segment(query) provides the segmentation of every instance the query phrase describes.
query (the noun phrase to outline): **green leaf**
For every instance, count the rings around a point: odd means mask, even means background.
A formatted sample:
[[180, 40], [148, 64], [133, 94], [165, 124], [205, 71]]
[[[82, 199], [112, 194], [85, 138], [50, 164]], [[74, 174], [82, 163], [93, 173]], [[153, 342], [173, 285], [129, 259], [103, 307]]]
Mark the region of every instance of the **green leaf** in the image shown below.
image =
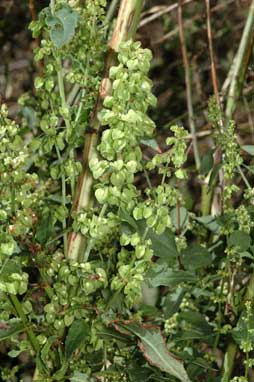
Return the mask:
[[162, 234], [158, 235], [151, 229], [149, 229], [147, 236], [147, 238], [151, 239], [152, 243], [152, 248], [154, 252], [154, 255], [164, 260], [167, 264], [172, 264], [177, 257], [178, 255], [177, 249], [175, 241], [175, 235], [168, 229], [165, 230]]
[[144, 139], [140, 141], [142, 142], [141, 143], [146, 146], [149, 147], [150, 147], [157, 152], [161, 152], [160, 148], [156, 140], [154, 139]]
[[133, 323], [121, 325], [122, 326], [137, 336], [140, 340], [139, 345], [140, 349], [143, 353], [146, 359], [150, 364], [171, 375], [177, 378], [183, 382], [191, 382], [187, 374], [181, 361], [177, 359], [174, 355], [169, 352], [166, 346], [165, 341], [159, 329], [150, 327], [148, 328], [142, 327], [137, 324]]
[[244, 164], [241, 165], [248, 170], [251, 174], [254, 174], [254, 166], [252, 165], [248, 166]]
[[69, 329], [67, 337], [65, 343], [65, 352], [66, 358], [68, 361], [71, 357], [73, 352], [79, 348], [85, 341], [89, 336], [90, 331], [89, 327], [87, 323], [84, 319], [80, 319], [73, 322]]
[[138, 227], [136, 222], [127, 212], [122, 209], [120, 209], [118, 214], [120, 219], [123, 224], [124, 227], [122, 228], [125, 228], [126, 223], [132, 228], [133, 232], [137, 232], [138, 231]]
[[52, 380], [60, 381], [64, 381], [63, 380], [65, 376], [69, 366], [68, 362], [64, 362], [61, 364], [61, 368], [54, 373], [52, 377]]
[[246, 152], [251, 155], [254, 156], [254, 145], [244, 145], [240, 148]]
[[[154, 252], [154, 255], [162, 259], [169, 265], [173, 265], [178, 254], [175, 241], [175, 237], [173, 233], [167, 228], [163, 233], [159, 235], [154, 232], [153, 229], [149, 229], [146, 235], [147, 239], [150, 239], [152, 243], [152, 248]], [[139, 232], [142, 237], [146, 229], [146, 223], [144, 219], [137, 222], [127, 213], [121, 209], [119, 212], [119, 216], [122, 222], [121, 228], [123, 233], [130, 234], [135, 232]]]
[[234, 231], [230, 236], [228, 240], [228, 245], [231, 247], [235, 246], [239, 248], [241, 252], [242, 251], [248, 251], [246, 250], [250, 247], [251, 241], [250, 236], [246, 233], [242, 231]]
[[203, 157], [201, 161], [200, 172], [203, 175], [207, 175], [210, 171], [212, 168], [214, 164], [213, 156], [213, 152], [212, 150], [208, 150], [208, 151]]
[[18, 357], [24, 350], [18, 349], [19, 350], [14, 350], [14, 349], [10, 351], [9, 350], [8, 355], [9, 357], [14, 358]]
[[21, 267], [22, 266], [13, 260], [8, 260], [2, 267], [0, 271], [0, 276], [2, 280], [8, 281], [8, 278], [14, 273], [22, 273]]
[[212, 188], [215, 183], [219, 174], [220, 168], [221, 170], [222, 164], [220, 163], [216, 165], [215, 165], [212, 171], [209, 179], [209, 183], [208, 184], [210, 190]]
[[24, 327], [23, 323], [18, 322], [10, 323], [1, 323], [0, 321], [0, 341], [6, 340], [7, 339], [14, 335], [24, 331], [25, 327]]
[[182, 288], [177, 288], [173, 293], [169, 293], [162, 301], [162, 305], [165, 319], [169, 319], [171, 316], [177, 312], [181, 303], [186, 292], [186, 290]]
[[[171, 266], [175, 261], [175, 260], [178, 255], [177, 249], [175, 241], [175, 236], [168, 228], [160, 235], [156, 234], [151, 227], [146, 234], [146, 238], [151, 240], [152, 244], [152, 248], [154, 252], [154, 255], [162, 259], [166, 263]], [[134, 223], [137, 227], [136, 231], [139, 231], [140, 235], [142, 236], [146, 230], [146, 222], [144, 219]]]
[[196, 217], [195, 220], [202, 224], [208, 229], [212, 232], [216, 233], [217, 232], [219, 231], [220, 227], [218, 223], [217, 222], [216, 217], [210, 215], [206, 215], [208, 216]]
[[128, 364], [128, 368], [127, 372], [130, 380], [130, 382], [137, 382], [144, 381], [148, 381], [150, 376], [151, 376], [152, 372], [149, 368], [144, 365], [145, 366], [141, 366], [140, 363], [136, 362], [135, 364], [134, 362], [129, 365]]
[[123, 334], [113, 328], [110, 328], [104, 327], [98, 331], [97, 332], [97, 336], [102, 339], [111, 341], [114, 340], [119, 341], [123, 343], [128, 343], [130, 342], [130, 338]]
[[232, 334], [235, 341], [240, 346], [242, 342], [246, 342], [247, 341], [251, 343], [253, 347], [254, 345], [254, 329], [253, 331], [254, 325], [254, 313], [252, 312], [251, 312], [248, 320], [246, 320], [246, 311], [244, 311], [241, 315], [239, 319], [236, 327], [232, 330]]
[[172, 209], [170, 215], [171, 215], [172, 223], [176, 229], [183, 229], [186, 222], [187, 222], [188, 212], [185, 207], [180, 207], [180, 209], [179, 209], [176, 207]]
[[35, 110], [32, 107], [28, 106], [24, 106], [22, 110], [22, 114], [24, 118], [25, 119], [27, 124], [30, 129], [33, 129], [37, 127], [38, 123]]
[[159, 309], [158, 309], [154, 306], [146, 304], [141, 304], [139, 308], [140, 313], [141, 311], [142, 316], [148, 317], [152, 319], [153, 318], [158, 318], [158, 317], [160, 313]]
[[44, 211], [43, 212], [42, 216], [37, 227], [37, 230], [35, 236], [36, 241], [40, 243], [40, 244], [44, 244], [47, 242], [51, 235], [52, 234], [54, 225], [53, 224], [53, 217], [51, 211], [48, 209]]
[[41, 351], [41, 359], [45, 366], [46, 364], [47, 366], [47, 361], [49, 357], [49, 355], [50, 349], [53, 344], [57, 339], [57, 336], [50, 336], [47, 340], [47, 341], [43, 347]]
[[164, 267], [154, 266], [156, 267], [152, 267], [150, 271], [146, 274], [146, 279], [150, 286], [154, 287], [163, 286], [174, 287], [178, 285], [183, 282], [189, 282], [194, 283], [198, 281], [197, 277], [194, 272], [188, 271], [169, 269], [162, 268]]
[[64, 5], [63, 7], [56, 12], [54, 16], [48, 16], [46, 20], [47, 25], [50, 27], [50, 37], [56, 47], [60, 49], [66, 44], [70, 42], [73, 37], [74, 36], [78, 21], [78, 13], [68, 5]]
[[73, 376], [70, 378], [70, 382], [93, 382], [94, 380], [87, 376], [87, 374], [82, 373], [75, 371]]
[[185, 267], [185, 268], [196, 269], [208, 266], [212, 263], [212, 254], [205, 248], [199, 245], [195, 244], [193, 244], [185, 249], [182, 254], [182, 260]]
[[203, 338], [204, 339], [210, 337], [213, 333], [213, 329], [211, 325], [209, 324], [204, 316], [198, 312], [190, 311], [186, 312], [183, 312], [179, 313], [179, 319], [184, 321], [189, 324], [188, 325], [188, 330], [185, 330], [181, 333], [180, 340], [184, 340], [197, 339]]

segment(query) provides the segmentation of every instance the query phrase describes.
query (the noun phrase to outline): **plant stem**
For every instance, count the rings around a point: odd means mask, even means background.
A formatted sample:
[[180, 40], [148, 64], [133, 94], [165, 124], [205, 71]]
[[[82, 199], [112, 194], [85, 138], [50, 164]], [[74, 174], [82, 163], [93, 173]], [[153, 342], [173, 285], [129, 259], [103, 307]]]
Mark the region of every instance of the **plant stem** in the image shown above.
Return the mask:
[[[109, 69], [115, 62], [115, 56], [119, 49], [119, 45], [124, 41], [134, 38], [139, 20], [143, 4], [143, 0], [122, 0], [112, 37], [109, 45], [109, 49], [105, 64], [105, 68], [104, 77], [101, 84], [94, 112], [90, 124], [89, 134], [87, 133], [83, 155], [83, 170], [78, 183], [73, 204], [73, 211], [78, 212], [82, 209], [87, 208], [93, 204], [93, 197], [92, 192], [93, 182], [93, 178], [89, 168], [89, 162], [92, 158], [97, 156], [96, 148], [98, 140], [98, 131], [100, 128], [100, 124], [98, 118], [98, 114], [102, 107], [104, 98], [110, 93], [111, 89], [110, 82], [108, 77]], [[68, 238], [68, 258], [76, 260], [84, 254], [86, 246], [86, 238], [80, 234], [75, 233], [71, 233]]]
[[237, 346], [232, 340], [227, 347], [226, 353], [224, 359], [224, 363], [223, 367], [224, 367], [223, 377], [221, 382], [229, 382], [231, 378], [231, 375], [233, 371], [234, 367], [234, 362], [237, 350]]
[[252, 188], [246, 177], [243, 172], [240, 166], [237, 166], [237, 168], [246, 186], [250, 191]]
[[194, 119], [193, 104], [192, 100], [191, 81], [191, 76], [189, 63], [186, 46], [184, 34], [183, 24], [182, 11], [182, 0], [179, 0], [178, 5], [178, 16], [179, 34], [183, 61], [185, 73], [185, 80], [186, 90], [187, 104], [189, 124], [190, 130], [192, 137], [193, 148], [196, 167], [197, 171], [199, 171], [200, 165], [200, 158], [198, 148], [196, 133], [196, 129]]
[[18, 317], [20, 318], [26, 330], [29, 341], [36, 355], [39, 354], [40, 350], [40, 346], [32, 329], [29, 327], [30, 325], [24, 312], [21, 304], [16, 296], [16, 295], [11, 294], [10, 293], [9, 298], [12, 304], [13, 305]]
[[207, 34], [209, 46], [209, 50], [211, 65], [211, 71], [213, 88], [214, 94], [218, 105], [220, 105], [220, 100], [218, 88], [218, 82], [216, 68], [214, 54], [213, 47], [212, 34], [211, 21], [211, 17], [210, 0], [206, 0], [207, 23]]
[[[65, 208], [66, 206], [66, 182], [64, 173], [63, 172], [61, 176], [62, 190], [62, 204]], [[67, 239], [66, 227], [67, 227], [66, 223], [66, 219], [64, 216], [62, 223], [63, 230], [64, 248], [64, 253], [66, 257], [67, 255], [67, 250], [68, 246]], [[59, 150], [57, 146], [55, 146], [59, 162], [62, 164], [62, 158]]]
[[52, 15], [56, 14], [55, 13], [55, 0], [50, 0], [50, 6]]
[[[64, 112], [69, 108], [67, 103], [66, 100], [64, 84], [64, 79], [62, 67], [62, 61], [57, 51], [55, 54], [55, 58], [57, 66], [57, 75], [59, 92], [61, 100], [61, 105]], [[66, 181], [65, 176], [62, 172], [61, 178], [62, 186], [62, 204], [65, 208], [66, 206]], [[67, 252], [68, 246], [66, 229], [67, 225], [66, 222], [66, 218], [64, 218], [62, 224], [63, 229], [64, 247], [64, 252], [65, 256], [67, 256]], [[51, 0], [50, 2], [50, 6], [52, 15], [54, 15], [55, 11], [55, 0]], [[66, 128], [69, 130], [71, 129], [71, 125], [69, 120], [68, 119], [68, 118], [63, 117], [65, 124]], [[55, 146], [59, 162], [62, 163], [62, 159], [61, 154], [59, 148]], [[71, 183], [71, 187], [73, 194], [74, 192], [74, 179], [72, 176]]]
[[205, 183], [203, 185], [202, 183], [201, 192], [201, 212], [202, 216], [210, 215], [211, 203], [213, 192], [212, 190], [209, 190], [209, 188], [208, 184], [205, 179]]
[[[223, 375], [222, 382], [228, 382], [230, 381], [234, 366], [234, 360], [236, 355], [237, 349], [237, 345], [232, 341], [231, 341], [228, 346], [226, 352], [224, 360], [223, 369]], [[254, 270], [250, 278], [246, 292], [244, 298], [243, 303], [240, 307], [240, 312], [244, 309], [246, 301], [250, 300], [253, 301], [254, 295]]]
[[231, 81], [227, 98], [226, 113], [225, 111], [227, 122], [232, 119], [233, 114], [235, 110], [237, 101], [242, 91], [245, 75], [248, 65], [254, 41], [254, 0], [252, 0], [250, 6], [249, 11], [243, 32], [237, 53], [233, 62], [233, 65], [231, 77]]
[[[221, 105], [218, 87], [218, 81], [216, 68], [215, 61], [213, 46], [212, 34], [211, 17], [210, 0], [206, 0], [207, 25], [207, 35], [209, 48], [209, 52], [211, 65], [211, 74], [213, 90], [214, 95], [218, 106], [221, 112]], [[210, 213], [211, 207], [212, 199], [218, 197], [214, 193], [214, 185], [210, 191], [206, 181], [202, 186], [202, 199], [201, 203], [202, 215], [204, 216]], [[219, 147], [214, 154], [214, 162], [220, 162], [222, 155]], [[221, 185], [225, 184], [224, 183], [224, 176], [223, 171], [221, 168], [219, 175]], [[223, 122], [221, 117], [219, 123], [221, 131], [223, 131]], [[220, 194], [220, 201], [222, 199]], [[221, 194], [221, 189], [219, 193]], [[220, 208], [221, 211], [221, 205]]]
[[106, 15], [106, 19], [107, 23], [111, 23], [109, 22], [111, 21], [113, 17], [119, 0], [112, 0]]
[[[69, 111], [69, 106], [66, 100], [65, 90], [64, 85], [64, 79], [62, 67], [62, 63], [61, 59], [57, 54], [56, 56], [56, 61], [58, 69], [57, 73], [58, 83], [59, 92], [61, 100], [61, 105], [64, 112], [67, 110]], [[72, 127], [70, 122], [69, 119], [64, 116], [63, 115], [63, 119], [65, 123], [66, 128], [70, 131]], [[72, 195], [74, 194], [75, 182], [73, 175], [70, 180], [71, 180], [71, 187]], [[74, 161], [74, 154], [73, 150], [70, 150], [70, 157], [71, 155]]]

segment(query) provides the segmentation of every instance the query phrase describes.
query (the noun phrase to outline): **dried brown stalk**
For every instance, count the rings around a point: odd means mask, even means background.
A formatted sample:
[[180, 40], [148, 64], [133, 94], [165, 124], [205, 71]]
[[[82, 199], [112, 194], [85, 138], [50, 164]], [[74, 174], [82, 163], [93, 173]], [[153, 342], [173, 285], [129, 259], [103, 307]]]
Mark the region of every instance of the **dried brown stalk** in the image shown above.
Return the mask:
[[[96, 105], [85, 140], [85, 145], [83, 153], [83, 170], [78, 183], [72, 210], [73, 212], [77, 212], [88, 207], [93, 204], [93, 197], [92, 192], [93, 182], [93, 178], [89, 168], [89, 161], [95, 156], [97, 156], [96, 148], [98, 140], [98, 133], [100, 126], [98, 118], [98, 114], [102, 107], [103, 100], [111, 92], [111, 87], [108, 75], [110, 67], [115, 64], [115, 54], [119, 51], [119, 46], [122, 42], [132, 38], [134, 38], [139, 20], [143, 4], [143, 0], [122, 0], [112, 37], [110, 43], [105, 65], [104, 75], [101, 84]], [[86, 238], [80, 234], [72, 232], [68, 238], [68, 250], [67, 257], [76, 260], [81, 259], [84, 254], [86, 246]]]

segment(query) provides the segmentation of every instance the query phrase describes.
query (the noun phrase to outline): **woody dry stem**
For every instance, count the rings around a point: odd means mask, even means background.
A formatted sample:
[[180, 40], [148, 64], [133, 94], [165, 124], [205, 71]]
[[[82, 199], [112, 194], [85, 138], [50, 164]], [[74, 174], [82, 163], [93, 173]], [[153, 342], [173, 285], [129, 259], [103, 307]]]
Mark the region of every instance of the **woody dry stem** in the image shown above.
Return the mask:
[[[110, 42], [107, 56], [105, 62], [105, 66], [104, 75], [102, 80], [94, 112], [90, 123], [90, 127], [87, 133], [83, 153], [83, 170], [80, 176], [72, 208], [73, 212], [78, 212], [83, 209], [87, 208], [93, 204], [93, 197], [92, 193], [93, 183], [93, 178], [89, 168], [89, 163], [91, 159], [97, 156], [96, 148], [98, 141], [98, 134], [100, 127], [100, 123], [98, 119], [98, 114], [102, 108], [103, 101], [110, 92], [111, 88], [108, 76], [110, 67], [114, 65], [115, 61], [115, 53], [117, 53], [121, 43], [129, 39], [133, 39], [135, 35], [139, 20], [143, 4], [143, 0], [122, 0], [112, 37]], [[68, 253], [67, 258], [75, 260], [82, 259], [86, 246], [86, 238], [80, 234], [74, 233], [70, 233], [68, 240]]]

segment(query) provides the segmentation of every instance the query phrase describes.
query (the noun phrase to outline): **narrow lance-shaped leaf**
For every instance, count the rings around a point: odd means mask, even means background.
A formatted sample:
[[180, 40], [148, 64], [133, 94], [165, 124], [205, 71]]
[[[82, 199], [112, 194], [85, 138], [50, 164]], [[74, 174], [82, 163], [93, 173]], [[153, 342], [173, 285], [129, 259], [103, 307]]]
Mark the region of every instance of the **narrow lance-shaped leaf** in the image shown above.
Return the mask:
[[72, 353], [80, 347], [85, 341], [89, 334], [89, 327], [87, 323], [82, 319], [81, 320], [77, 320], [73, 322], [69, 330], [65, 343], [65, 351], [67, 361], [71, 357]]

